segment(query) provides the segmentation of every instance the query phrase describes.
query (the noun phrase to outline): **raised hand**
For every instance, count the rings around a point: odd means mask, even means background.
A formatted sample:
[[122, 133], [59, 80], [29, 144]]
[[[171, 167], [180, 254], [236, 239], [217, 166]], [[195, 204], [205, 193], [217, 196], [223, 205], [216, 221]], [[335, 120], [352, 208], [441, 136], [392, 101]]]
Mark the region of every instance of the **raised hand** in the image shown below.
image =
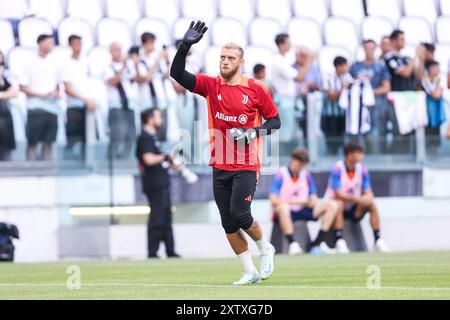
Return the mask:
[[206, 27], [204, 22], [198, 21], [194, 24], [194, 21], [192, 21], [189, 27], [182, 40], [185, 45], [191, 45], [199, 42], [202, 38], [204, 34], [207, 30], [208, 28]]

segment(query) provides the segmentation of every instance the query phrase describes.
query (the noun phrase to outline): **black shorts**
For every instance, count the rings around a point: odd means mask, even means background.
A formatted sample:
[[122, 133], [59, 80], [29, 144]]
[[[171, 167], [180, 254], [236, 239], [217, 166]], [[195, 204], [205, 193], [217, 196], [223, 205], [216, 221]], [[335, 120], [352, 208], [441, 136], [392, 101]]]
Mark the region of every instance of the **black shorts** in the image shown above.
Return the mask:
[[356, 217], [356, 213], [357, 205], [353, 205], [350, 209], [344, 210], [344, 219], [349, 220], [356, 222], [360, 221], [362, 218], [363, 217], [359, 218]]
[[10, 151], [16, 148], [15, 138], [13, 124], [12, 116], [10, 111], [6, 103], [2, 104], [0, 100], [0, 153], [3, 151]]
[[86, 132], [85, 134], [86, 128], [86, 108], [70, 108], [70, 106], [67, 110], [67, 116], [66, 133], [68, 140], [73, 141], [75, 140], [85, 142]]
[[113, 143], [119, 143], [130, 142], [128, 143], [134, 142], [136, 136], [135, 127], [134, 110], [114, 109], [110, 109], [109, 112], [108, 118], [110, 133], [110, 138]]
[[28, 110], [27, 122], [26, 129], [26, 136], [29, 144], [34, 145], [40, 142], [47, 143], [52, 143], [56, 141], [58, 124], [56, 115], [42, 110]]
[[301, 210], [297, 211], [291, 211], [291, 217], [293, 222], [300, 221], [317, 221], [318, 219], [313, 217], [313, 208], [302, 208]]
[[214, 168], [213, 171], [213, 187], [214, 197], [220, 213], [222, 225], [227, 234], [231, 234], [236, 232], [241, 229], [245, 230], [250, 228], [254, 220], [251, 214], [251, 204], [257, 185], [258, 173], [254, 171], [226, 171]]

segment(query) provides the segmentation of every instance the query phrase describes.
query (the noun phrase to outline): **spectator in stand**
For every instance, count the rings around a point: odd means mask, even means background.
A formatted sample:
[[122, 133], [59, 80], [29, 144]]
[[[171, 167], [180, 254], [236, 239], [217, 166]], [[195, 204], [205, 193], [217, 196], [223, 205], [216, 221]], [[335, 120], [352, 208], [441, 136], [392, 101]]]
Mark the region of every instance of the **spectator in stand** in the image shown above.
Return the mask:
[[136, 79], [136, 71], [132, 63], [128, 58], [123, 56], [122, 47], [119, 43], [115, 42], [110, 45], [110, 50], [112, 61], [110, 65], [104, 73], [104, 77], [107, 87], [109, 110], [108, 120], [110, 133], [112, 151], [114, 157], [123, 158], [129, 157], [136, 135], [136, 125], [134, 108], [136, 108], [137, 93], [138, 89]]
[[335, 69], [335, 74], [325, 81], [323, 85], [323, 90], [325, 91], [326, 97], [322, 111], [321, 122], [321, 128], [324, 134], [327, 147], [327, 152], [330, 154], [336, 154], [343, 144], [343, 140], [345, 129], [345, 110], [339, 107], [339, 99], [342, 91], [350, 86], [353, 81], [353, 79], [349, 72], [349, 67], [347, 61], [347, 59], [341, 56], [337, 56], [333, 62]]
[[54, 50], [54, 40], [52, 35], [40, 35], [37, 40], [38, 46], [38, 54], [33, 57], [24, 68], [19, 80], [20, 90], [26, 94], [27, 98], [27, 106], [28, 112], [26, 130], [26, 136], [28, 141], [27, 152], [27, 159], [33, 161], [38, 159], [37, 150], [38, 143], [43, 143], [43, 152], [40, 158], [47, 160], [52, 160], [52, 144], [56, 141], [58, 126], [58, 116], [60, 109], [58, 102], [60, 98], [59, 92], [60, 74], [60, 70], [49, 55]]
[[64, 83], [65, 92], [67, 96], [67, 122], [66, 126], [67, 144], [67, 151], [73, 154], [73, 149], [76, 143], [82, 143], [82, 157], [84, 157], [86, 138], [86, 112], [89, 110], [96, 111], [96, 104], [91, 98], [88, 65], [87, 60], [81, 56], [82, 48], [82, 37], [75, 35], [71, 35], [68, 39], [69, 46], [72, 51], [72, 56], [67, 61], [64, 66], [62, 76]]
[[390, 38], [390, 36], [386, 35], [381, 38], [380, 43], [381, 54], [379, 58], [383, 63], [385, 62], [384, 57], [385, 59], [386, 54], [390, 52], [392, 49], [392, 44]]
[[362, 42], [365, 55], [364, 60], [353, 63], [350, 72], [353, 78], [362, 80], [366, 79], [370, 81], [375, 97], [375, 106], [369, 109], [370, 111], [373, 136], [371, 140], [371, 144], [378, 146], [382, 152], [384, 144], [382, 140], [386, 138], [387, 130], [387, 117], [388, 107], [387, 94], [391, 89], [391, 76], [385, 64], [375, 58], [376, 43], [372, 40], [366, 40]]
[[441, 140], [440, 127], [446, 121], [445, 108], [445, 103], [443, 95], [443, 88], [440, 82], [440, 64], [436, 61], [432, 60], [427, 62], [426, 67], [427, 74], [422, 81], [422, 86], [427, 95], [427, 110], [429, 123], [426, 129], [427, 147], [427, 153], [432, 152], [433, 154], [440, 145]]
[[[417, 50], [417, 54], [420, 58], [417, 67], [417, 80], [421, 80], [425, 77], [427, 76], [427, 69], [426, 67], [427, 63], [435, 60], [435, 45], [431, 43], [422, 43], [418, 46]], [[422, 87], [420, 81], [417, 86], [420, 90]]]
[[6, 65], [4, 55], [0, 50], [0, 161], [7, 161], [11, 160], [11, 151], [15, 149], [15, 140], [13, 124], [12, 117], [10, 110], [9, 100], [17, 96], [18, 92], [18, 88], [13, 82], [6, 74]]
[[253, 75], [254, 79], [261, 81], [267, 88], [270, 88], [271, 87], [269, 82], [267, 78], [266, 72], [266, 68], [264, 64], [257, 63], [259, 64], [254, 65], [253, 70]]
[[314, 65], [315, 55], [307, 48], [302, 46], [297, 49], [296, 54], [296, 58], [295, 62], [293, 66], [299, 73], [307, 69], [306, 73], [302, 80], [298, 84], [299, 90], [297, 91], [300, 96], [304, 97], [310, 92], [317, 91], [321, 89], [321, 76], [317, 66]]

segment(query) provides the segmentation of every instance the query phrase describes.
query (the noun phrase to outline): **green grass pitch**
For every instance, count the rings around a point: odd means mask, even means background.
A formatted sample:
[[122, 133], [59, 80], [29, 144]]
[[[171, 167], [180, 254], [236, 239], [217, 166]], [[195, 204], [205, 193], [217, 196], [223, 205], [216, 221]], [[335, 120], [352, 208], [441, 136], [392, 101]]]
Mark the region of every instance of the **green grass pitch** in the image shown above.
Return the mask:
[[[450, 252], [414, 252], [385, 254], [367, 253], [333, 256], [276, 256], [274, 277], [259, 284], [242, 287], [229, 285], [240, 277], [241, 269], [238, 259], [189, 259], [142, 261], [113, 261], [71, 262], [44, 264], [0, 264], [0, 300], [7, 299], [173, 299], [177, 300], [196, 299], [370, 299], [450, 299]], [[67, 269], [69, 265], [79, 265], [81, 272], [81, 288], [69, 290], [66, 285], [68, 276]], [[368, 269], [372, 265], [379, 266], [381, 287], [377, 289], [367, 289]]]

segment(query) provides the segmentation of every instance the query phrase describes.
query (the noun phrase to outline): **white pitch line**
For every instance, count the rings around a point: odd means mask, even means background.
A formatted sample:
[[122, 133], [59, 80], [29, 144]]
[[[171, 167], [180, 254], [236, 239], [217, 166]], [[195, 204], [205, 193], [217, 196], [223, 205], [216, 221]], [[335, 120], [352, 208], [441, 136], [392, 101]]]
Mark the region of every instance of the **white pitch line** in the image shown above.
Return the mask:
[[[450, 291], [450, 288], [440, 287], [406, 287], [382, 286], [378, 289], [372, 289], [362, 286], [320, 286], [298, 285], [257, 285], [247, 286], [225, 285], [190, 284], [156, 284], [118, 283], [81, 283], [81, 287], [165, 287], [178, 288], [176, 287], [184, 288], [188, 287], [197, 288], [250, 288], [248, 289], [257, 288], [267, 288], [274, 289], [278, 288], [293, 289], [337, 289], [341, 290], [350, 289], [364, 289], [372, 291], [383, 290], [418, 291]], [[0, 288], [29, 287], [66, 287], [66, 283], [19, 283], [15, 284], [11, 283], [0, 284]]]

